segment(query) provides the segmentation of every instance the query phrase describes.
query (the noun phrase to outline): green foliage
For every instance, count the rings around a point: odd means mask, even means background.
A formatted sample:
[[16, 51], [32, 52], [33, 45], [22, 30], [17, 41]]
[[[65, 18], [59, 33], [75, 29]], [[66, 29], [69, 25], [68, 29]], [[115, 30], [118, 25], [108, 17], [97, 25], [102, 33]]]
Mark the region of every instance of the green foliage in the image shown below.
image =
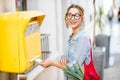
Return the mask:
[[102, 31], [103, 24], [102, 20], [102, 16], [104, 12], [102, 7], [99, 7], [98, 15], [97, 22], [100, 29]]
[[66, 64], [66, 69], [63, 69], [65, 76], [67, 76], [67, 77], [72, 79], [75, 80], [83, 80], [84, 73], [83, 72], [82, 67], [81, 67], [79, 62], [73, 65], [74, 70], [70, 69], [71, 68], [67, 65]]

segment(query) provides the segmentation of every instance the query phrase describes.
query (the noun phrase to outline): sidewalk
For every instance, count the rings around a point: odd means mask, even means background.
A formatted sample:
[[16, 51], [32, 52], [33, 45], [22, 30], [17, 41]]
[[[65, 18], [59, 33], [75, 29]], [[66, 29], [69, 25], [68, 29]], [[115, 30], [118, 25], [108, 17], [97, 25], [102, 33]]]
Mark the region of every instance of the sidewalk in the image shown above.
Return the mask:
[[114, 21], [112, 25], [112, 26], [111, 28], [109, 24], [105, 24], [104, 31], [105, 34], [110, 35], [111, 35], [110, 44], [110, 55], [109, 64], [110, 66], [109, 67], [104, 69], [104, 80], [120, 80], [120, 68], [119, 70], [120, 66], [120, 23], [119, 25], [117, 21]]
[[120, 67], [110, 67], [104, 70], [104, 80], [120, 80], [120, 68], [119, 70]]

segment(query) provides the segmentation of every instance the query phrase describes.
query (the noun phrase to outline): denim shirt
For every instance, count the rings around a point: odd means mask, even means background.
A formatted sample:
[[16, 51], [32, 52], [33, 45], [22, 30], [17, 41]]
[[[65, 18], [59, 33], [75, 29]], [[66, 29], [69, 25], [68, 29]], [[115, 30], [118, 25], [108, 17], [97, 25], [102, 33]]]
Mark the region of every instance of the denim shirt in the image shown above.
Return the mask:
[[88, 65], [90, 61], [90, 52], [89, 54], [90, 48], [90, 43], [88, 35], [86, 34], [84, 30], [83, 30], [79, 32], [75, 37], [71, 39], [69, 37], [69, 40], [67, 42], [67, 51], [66, 49], [65, 54], [63, 54], [61, 58], [66, 58], [70, 67], [72, 68], [73, 67], [73, 63], [74, 65], [77, 61], [80, 62], [80, 63], [83, 68], [83, 64], [85, 60]]

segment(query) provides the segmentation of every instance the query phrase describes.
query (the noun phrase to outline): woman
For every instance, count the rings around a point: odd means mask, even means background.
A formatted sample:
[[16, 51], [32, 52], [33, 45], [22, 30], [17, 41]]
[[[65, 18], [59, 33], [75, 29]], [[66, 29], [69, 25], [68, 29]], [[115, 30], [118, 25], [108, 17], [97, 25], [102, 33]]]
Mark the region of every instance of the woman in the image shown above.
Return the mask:
[[83, 21], [84, 17], [84, 12], [83, 8], [77, 5], [73, 4], [72, 5], [68, 7], [65, 17], [65, 19], [67, 27], [70, 27], [72, 29], [72, 33], [69, 38], [67, 44], [67, 50], [65, 54], [63, 56], [62, 54], [61, 60], [57, 62], [58, 61], [47, 60], [49, 59], [47, 59], [40, 63], [40, 65], [42, 65], [44, 67], [55, 66], [59, 68], [64, 69], [66, 68], [66, 64], [67, 64], [71, 67], [69, 68], [73, 68], [73, 64], [76, 64], [74, 63], [79, 62], [84, 69], [84, 65], [85, 61], [87, 65], [88, 64], [90, 63], [90, 41], [88, 36], [83, 29], [82, 26]]

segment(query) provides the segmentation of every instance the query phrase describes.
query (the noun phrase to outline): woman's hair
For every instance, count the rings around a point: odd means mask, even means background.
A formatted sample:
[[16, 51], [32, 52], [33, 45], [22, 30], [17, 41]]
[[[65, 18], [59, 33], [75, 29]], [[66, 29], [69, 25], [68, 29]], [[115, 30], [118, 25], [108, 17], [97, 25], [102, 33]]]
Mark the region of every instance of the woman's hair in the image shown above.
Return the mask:
[[75, 4], [71, 4], [73, 5], [70, 5], [67, 9], [65, 16], [66, 16], [68, 12], [71, 8], [75, 8], [78, 9], [81, 13], [82, 11], [82, 17], [84, 14], [84, 9], [80, 6]]
[[[75, 8], [79, 10], [79, 12], [83, 13], [80, 15], [84, 16], [84, 9], [80, 6], [75, 4], [71, 4], [73, 5], [70, 5], [67, 9], [65, 16], [65, 20], [66, 22], [66, 17], [68, 13], [68, 12], [71, 8]], [[66, 23], [66, 25], [68, 29], [68, 25]]]

